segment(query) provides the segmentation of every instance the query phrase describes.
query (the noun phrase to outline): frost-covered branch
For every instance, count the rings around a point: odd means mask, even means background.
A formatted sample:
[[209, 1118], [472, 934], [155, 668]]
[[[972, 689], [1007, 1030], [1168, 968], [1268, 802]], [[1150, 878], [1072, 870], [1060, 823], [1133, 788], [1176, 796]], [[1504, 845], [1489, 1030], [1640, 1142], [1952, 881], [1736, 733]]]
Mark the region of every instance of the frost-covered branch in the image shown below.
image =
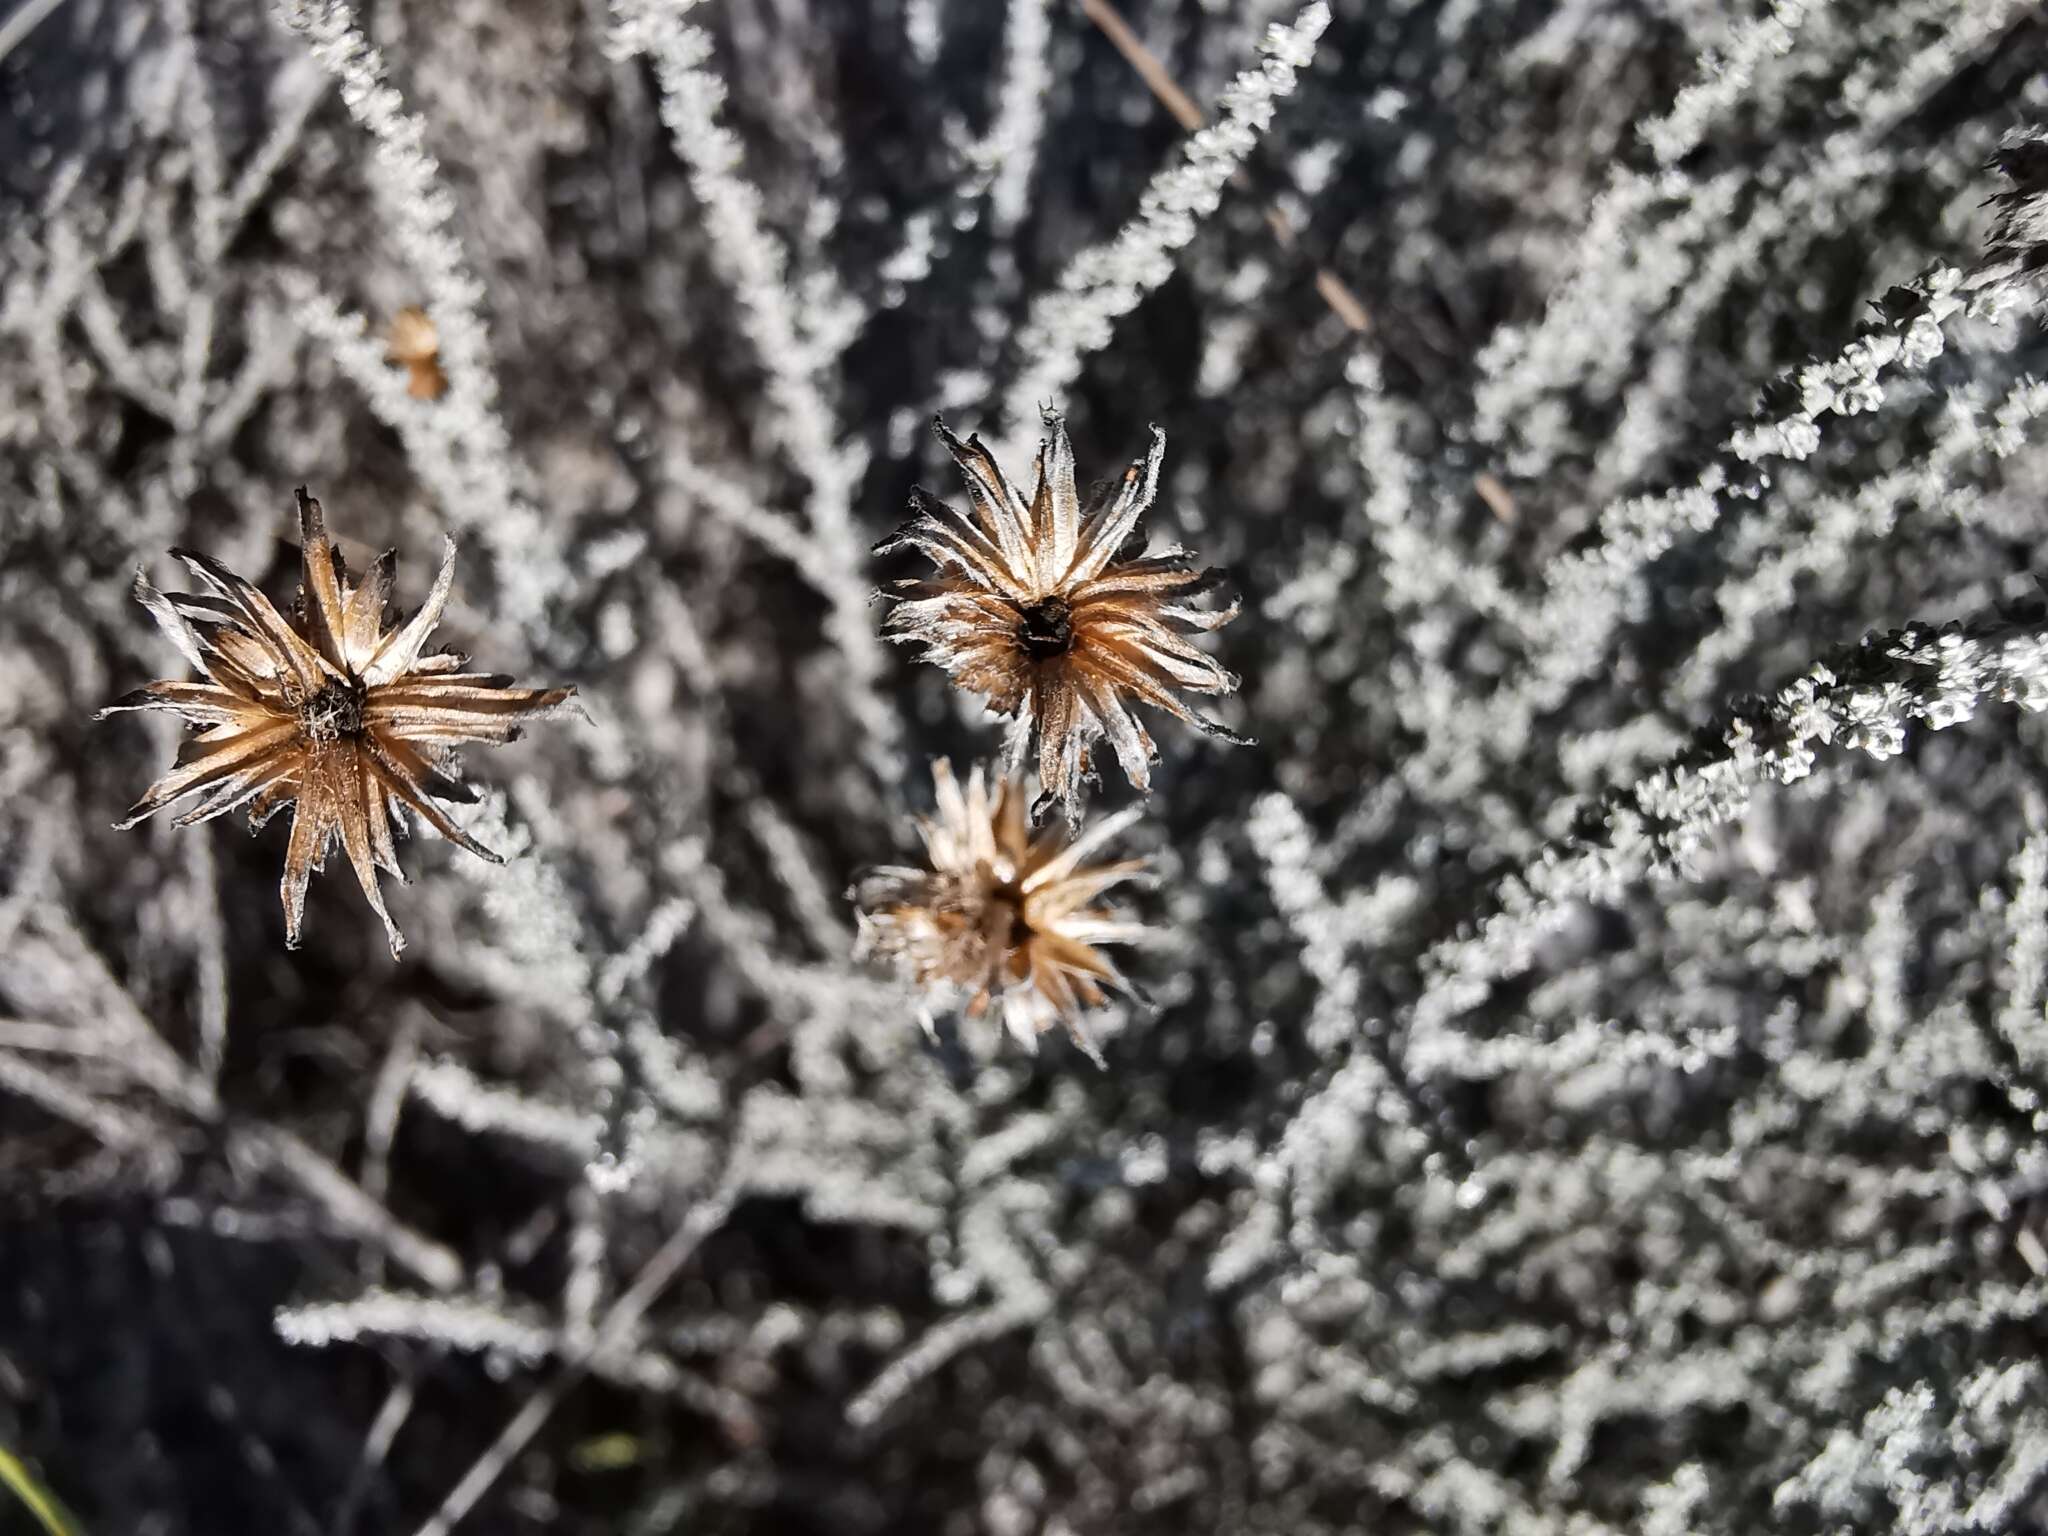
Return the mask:
[[1262, 65], [1239, 75], [1222, 98], [1220, 120], [1192, 135], [1172, 166], [1155, 176], [1142, 195], [1139, 212], [1110, 241], [1081, 251], [1066, 267], [1056, 288], [1035, 299], [1019, 333], [1017, 373], [1006, 392], [1002, 419], [1020, 431], [1037, 420], [1042, 406], [1065, 399], [1086, 358], [1109, 342], [1115, 323], [1174, 272], [1174, 255], [1192, 241], [1201, 224], [1220, 205], [1226, 184], [1258, 143], [1279, 102], [1294, 91], [1300, 73], [1313, 62], [1316, 42], [1330, 22], [1326, 0], [1312, 0], [1289, 25], [1273, 25], [1261, 45]]

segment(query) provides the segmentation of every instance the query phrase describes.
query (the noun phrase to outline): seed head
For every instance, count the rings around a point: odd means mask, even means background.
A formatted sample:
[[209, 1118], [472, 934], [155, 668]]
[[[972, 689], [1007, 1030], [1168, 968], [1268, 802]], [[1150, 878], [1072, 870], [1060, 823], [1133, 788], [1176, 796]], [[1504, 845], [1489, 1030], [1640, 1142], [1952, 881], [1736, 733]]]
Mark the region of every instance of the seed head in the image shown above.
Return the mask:
[[972, 769], [963, 794], [947, 760], [933, 764], [936, 813], [917, 822], [927, 853], [926, 866], [875, 869], [852, 892], [860, 910], [859, 953], [888, 961], [945, 1007], [963, 1002], [971, 1020], [998, 1011], [1009, 1034], [1034, 1051], [1037, 1035], [1058, 1023], [1099, 1066], [1103, 1060], [1085, 1026], [1084, 1011], [1104, 1004], [1106, 988], [1132, 995], [1134, 990], [1097, 945], [1144, 940], [1152, 930], [1090, 904], [1105, 891], [1145, 874], [1142, 858], [1093, 865], [1081, 862], [1137, 818], [1136, 808], [1108, 817], [1072, 841], [1061, 827], [1031, 835], [1022, 783], [1004, 778], [991, 793], [983, 768]]
[[1130, 783], [1145, 791], [1157, 749], [1132, 709], [1146, 704], [1233, 744], [1246, 740], [1188, 708], [1178, 691], [1224, 694], [1238, 687], [1238, 679], [1183, 636], [1220, 628], [1240, 612], [1235, 601], [1219, 609], [1195, 605], [1224, 585], [1223, 572], [1195, 569], [1179, 546], [1145, 555], [1136, 528], [1155, 496], [1165, 437], [1155, 428], [1147, 455], [1083, 502], [1076, 486], [1072, 449], [1061, 416], [1047, 411], [1031, 501], [1020, 499], [977, 436], [962, 443], [939, 421], [936, 431], [968, 479], [973, 511], [968, 517], [919, 489], [912, 494], [913, 519], [876, 548], [879, 555], [907, 546], [922, 551], [940, 568], [932, 579], [898, 581], [884, 593], [896, 603], [885, 625], [889, 638], [919, 645], [963, 687], [1012, 720], [1002, 756], [1006, 776], [1021, 773], [1035, 738], [1042, 796], [1032, 815], [1056, 801], [1076, 829], [1092, 743], [1106, 735]]
[[302, 487], [296, 492], [302, 535], [303, 586], [287, 615], [251, 584], [202, 553], [172, 550], [213, 594], [162, 594], [139, 572], [135, 595], [204, 680], [154, 682], [100, 711], [171, 710], [201, 729], [181, 748], [175, 768], [155, 783], [118, 826], [131, 827], [177, 801], [200, 797], [176, 822], [188, 826], [248, 804], [253, 830], [289, 803], [294, 815], [281, 888], [288, 947], [299, 942], [306, 886], [339, 840], [367, 900], [383, 922], [394, 957], [404, 942], [381, 898], [377, 869], [402, 878], [393, 841], [408, 808], [449, 840], [495, 863], [502, 860], [459, 828], [437, 801], [473, 802], [477, 795], [447, 772], [456, 743], [514, 740], [523, 721], [556, 712], [574, 695], [571, 688], [515, 689], [506, 677], [464, 671], [460, 654], [421, 654], [452, 589], [453, 539], [426, 604], [404, 625], [384, 624], [396, 556], [388, 551], [355, 583], [325, 530], [320, 505]]

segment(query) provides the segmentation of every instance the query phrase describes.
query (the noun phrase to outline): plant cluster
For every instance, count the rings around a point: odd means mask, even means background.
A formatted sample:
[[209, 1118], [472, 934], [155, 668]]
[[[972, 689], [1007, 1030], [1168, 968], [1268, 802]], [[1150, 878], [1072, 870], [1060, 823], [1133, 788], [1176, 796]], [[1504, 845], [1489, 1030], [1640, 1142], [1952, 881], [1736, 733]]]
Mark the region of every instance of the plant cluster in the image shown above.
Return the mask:
[[[2040, 590], [2048, 29], [2034, 0], [1515, 0], [284, 0], [36, 1], [0, 19], [0, 1483], [89, 1532], [187, 1533], [1482, 1536], [2013, 1532], [2048, 1525], [2048, 610]], [[463, 560], [416, 588], [375, 552], [432, 550], [448, 534]], [[257, 839], [172, 824], [241, 809], [277, 818]], [[1091, 489], [1089, 464], [1136, 448], [1132, 469]]]

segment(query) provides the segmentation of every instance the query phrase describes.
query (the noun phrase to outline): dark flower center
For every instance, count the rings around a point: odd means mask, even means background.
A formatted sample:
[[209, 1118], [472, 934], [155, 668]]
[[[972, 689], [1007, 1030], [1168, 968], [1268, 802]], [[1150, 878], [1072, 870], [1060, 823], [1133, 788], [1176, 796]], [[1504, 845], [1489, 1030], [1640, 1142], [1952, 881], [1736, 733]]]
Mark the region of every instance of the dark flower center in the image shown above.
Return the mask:
[[1072, 649], [1074, 637], [1070, 603], [1064, 598], [1056, 595], [1046, 597], [1024, 608], [1020, 615], [1017, 631], [1018, 642], [1029, 656], [1039, 661], [1063, 655]]
[[1006, 951], [1020, 950], [1032, 938], [1032, 930], [1025, 916], [1025, 897], [1020, 882], [1006, 881], [994, 886], [989, 893], [990, 904], [1005, 910], [1007, 917], [1007, 936], [1003, 943]]
[[360, 735], [364, 725], [364, 692], [358, 685], [331, 680], [301, 705], [299, 713], [302, 728], [313, 742], [326, 743]]

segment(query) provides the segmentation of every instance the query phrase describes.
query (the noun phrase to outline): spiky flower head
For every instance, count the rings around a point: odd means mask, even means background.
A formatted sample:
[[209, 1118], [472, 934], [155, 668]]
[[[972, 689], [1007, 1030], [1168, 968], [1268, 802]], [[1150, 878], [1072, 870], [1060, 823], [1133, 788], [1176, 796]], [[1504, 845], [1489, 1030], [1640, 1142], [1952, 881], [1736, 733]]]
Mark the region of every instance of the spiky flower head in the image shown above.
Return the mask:
[[152, 786], [117, 827], [130, 828], [177, 801], [200, 796], [176, 821], [186, 827], [249, 804], [252, 832], [289, 803], [294, 811], [281, 888], [288, 946], [298, 946], [307, 882], [339, 841], [396, 957], [405, 943], [383, 902], [376, 872], [381, 869], [404, 881], [392, 839], [409, 809], [450, 841], [494, 863], [503, 860], [460, 828], [437, 801], [472, 803], [477, 794], [446, 772], [456, 743], [512, 741], [523, 721], [557, 711], [573, 696], [573, 688], [517, 689], [508, 677], [463, 671], [467, 659], [458, 653], [422, 654], [451, 590], [456, 543], [451, 539], [427, 602], [401, 626], [384, 623], [395, 572], [395, 551], [383, 553], [356, 584], [325, 529], [320, 506], [302, 487], [296, 492], [302, 537], [302, 587], [288, 617], [257, 588], [205, 554], [172, 550], [212, 594], [162, 594], [138, 571], [135, 595], [204, 681], [157, 681], [103, 708], [95, 718], [130, 710], [172, 710], [201, 730], [182, 745], [175, 767]]
[[1145, 875], [1147, 861], [1083, 862], [1141, 814], [1133, 807], [1109, 816], [1075, 838], [1057, 825], [1034, 836], [1027, 822], [1022, 782], [1005, 776], [991, 789], [983, 767], [972, 768], [963, 793], [948, 760], [934, 762], [935, 814], [916, 823], [927, 852], [926, 868], [886, 867], [870, 872], [852, 892], [859, 909], [858, 954], [887, 960], [946, 1008], [965, 1000], [966, 1016], [978, 1019], [996, 1010], [1010, 1035], [1035, 1052], [1037, 1035], [1059, 1023], [1099, 1066], [1102, 1058], [1085, 1026], [1083, 1010], [1104, 1005], [1106, 988], [1134, 997], [1134, 989], [1098, 945], [1145, 940], [1154, 930], [1092, 904], [1109, 889]]
[[1035, 736], [1042, 800], [1031, 808], [1034, 821], [1053, 801], [1063, 806], [1070, 827], [1077, 827], [1091, 744], [1106, 735], [1130, 783], [1145, 791], [1157, 749], [1132, 708], [1144, 704], [1231, 743], [1247, 741], [1189, 708], [1177, 690], [1226, 695], [1240, 681], [1183, 636], [1219, 628], [1237, 615], [1240, 606], [1196, 607], [1224, 584], [1223, 572], [1195, 569], [1178, 545], [1148, 556], [1138, 524], [1156, 493], [1165, 435], [1155, 426], [1149, 451], [1117, 480], [1097, 486], [1085, 504], [1077, 488], [1073, 452], [1060, 414], [1047, 411], [1031, 501], [1020, 498], [977, 436], [963, 443], [936, 420], [936, 432], [969, 480], [971, 517], [917, 489], [910, 500], [916, 516], [876, 548], [879, 555], [908, 546], [926, 554], [940, 570], [932, 579], [898, 581], [885, 594], [896, 602], [884, 629], [892, 639], [921, 645], [925, 656], [1011, 721], [1002, 755], [1006, 775], [1021, 772]]

